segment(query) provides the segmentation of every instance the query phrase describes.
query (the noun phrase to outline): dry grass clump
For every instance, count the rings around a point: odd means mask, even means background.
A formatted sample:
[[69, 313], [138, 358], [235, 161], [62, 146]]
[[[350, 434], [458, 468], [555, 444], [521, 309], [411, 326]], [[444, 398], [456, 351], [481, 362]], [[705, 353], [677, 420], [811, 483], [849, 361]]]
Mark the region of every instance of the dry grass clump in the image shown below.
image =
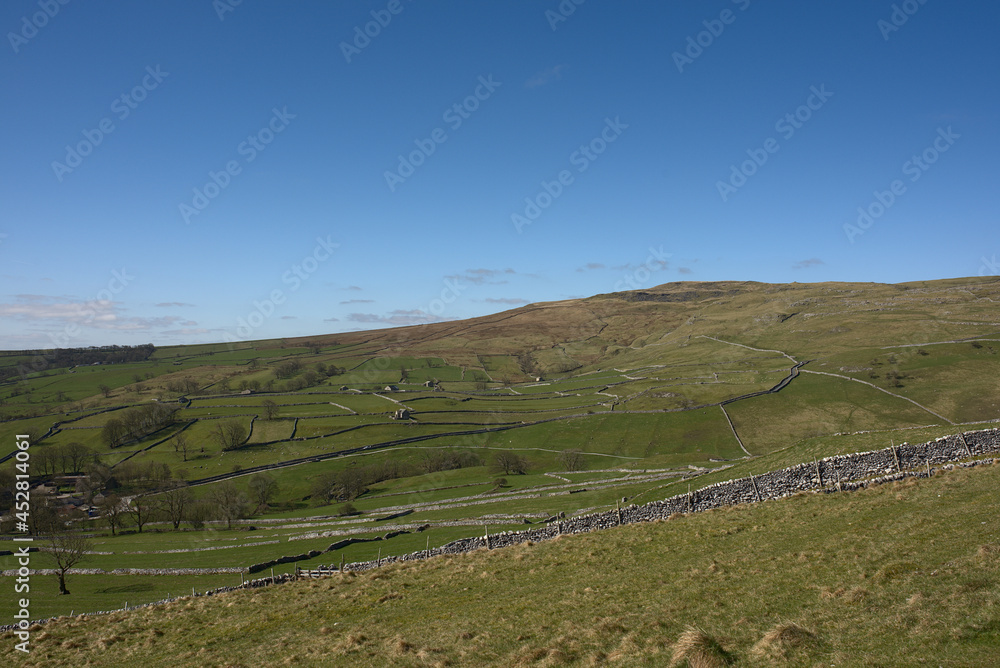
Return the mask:
[[751, 648], [750, 653], [754, 658], [769, 662], [786, 661], [794, 655], [815, 648], [818, 643], [817, 634], [795, 623], [783, 623], [772, 628]]
[[977, 551], [977, 557], [990, 560], [1000, 559], [1000, 544], [992, 544], [985, 544], [979, 547]]
[[723, 668], [731, 664], [733, 659], [717, 640], [702, 630], [694, 627], [688, 627], [679, 637], [674, 644], [670, 664], [671, 668], [685, 666], [689, 668]]

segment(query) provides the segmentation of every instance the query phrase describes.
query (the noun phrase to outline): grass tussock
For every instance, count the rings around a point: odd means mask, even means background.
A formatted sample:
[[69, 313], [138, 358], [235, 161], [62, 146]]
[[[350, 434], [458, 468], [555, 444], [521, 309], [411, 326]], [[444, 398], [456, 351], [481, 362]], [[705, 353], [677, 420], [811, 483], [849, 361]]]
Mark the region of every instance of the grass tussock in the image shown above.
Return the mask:
[[815, 633], [795, 623], [782, 623], [768, 630], [765, 634], [750, 650], [750, 655], [756, 659], [770, 663], [785, 662], [793, 658], [799, 658], [818, 647], [818, 639]]
[[673, 645], [670, 666], [674, 668], [723, 668], [733, 662], [732, 658], [716, 639], [701, 629], [693, 627], [688, 627]]

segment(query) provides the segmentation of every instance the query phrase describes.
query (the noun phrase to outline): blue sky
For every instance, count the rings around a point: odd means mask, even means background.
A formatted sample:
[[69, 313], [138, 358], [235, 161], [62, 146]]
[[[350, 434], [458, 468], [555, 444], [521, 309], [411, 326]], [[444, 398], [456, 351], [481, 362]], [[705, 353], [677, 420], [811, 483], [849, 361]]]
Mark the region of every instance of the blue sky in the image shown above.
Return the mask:
[[157, 3], [11, 0], [0, 5], [3, 157], [0, 166], [0, 349], [155, 342], [162, 345], [316, 334], [475, 316], [516, 306], [683, 280], [827, 281], [900, 281], [998, 274], [998, 86], [1000, 6], [990, 2], [777, 2], [717, 0], [709, 2], [388, 2], [211, 2]]

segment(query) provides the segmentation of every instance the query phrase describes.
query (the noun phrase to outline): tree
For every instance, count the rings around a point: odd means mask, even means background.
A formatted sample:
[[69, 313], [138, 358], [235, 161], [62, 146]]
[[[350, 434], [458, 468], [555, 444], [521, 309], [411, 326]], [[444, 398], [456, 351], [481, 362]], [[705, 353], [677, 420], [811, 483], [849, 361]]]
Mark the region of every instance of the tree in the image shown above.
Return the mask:
[[173, 439], [173, 444], [175, 452], [182, 452], [183, 461], [186, 461], [189, 444], [186, 437], [183, 433], [177, 433]]
[[31, 491], [29, 499], [29, 512], [28, 523], [29, 533], [35, 536], [55, 532], [60, 526], [60, 522], [52, 503], [50, 494], [41, 492], [41, 486]]
[[274, 478], [268, 474], [264, 473], [258, 473], [251, 477], [249, 483], [249, 490], [253, 501], [257, 504], [255, 512], [260, 512], [267, 508], [269, 502], [279, 490], [278, 484]]
[[133, 520], [137, 526], [140, 533], [142, 532], [143, 526], [153, 519], [159, 509], [159, 505], [158, 501], [148, 496], [136, 496], [131, 499], [127, 509], [127, 513]]
[[519, 455], [511, 451], [502, 451], [496, 454], [494, 468], [501, 471], [506, 475], [515, 474], [526, 474], [528, 467], [528, 463], [526, 459]]
[[222, 420], [216, 427], [212, 434], [222, 449], [226, 451], [236, 449], [247, 439], [248, 435], [247, 429], [236, 419]]
[[172, 524], [174, 529], [177, 530], [181, 522], [185, 520], [187, 512], [194, 500], [190, 490], [185, 483], [177, 480], [177, 486], [172, 489], [165, 491], [162, 495], [162, 507], [165, 514]]
[[128, 431], [123, 420], [116, 418], [111, 418], [105, 424], [102, 430], [101, 437], [103, 442], [109, 447], [114, 448], [123, 444], [128, 439]]
[[266, 399], [262, 404], [263, 410], [264, 408], [265, 419], [272, 420], [278, 416], [279, 411], [279, 407], [277, 403], [270, 399]]
[[50, 540], [49, 554], [55, 562], [59, 583], [60, 595], [66, 595], [70, 593], [65, 584], [65, 578], [67, 571], [84, 558], [90, 549], [90, 542], [83, 534], [66, 532], [60, 532], [53, 535]]
[[107, 398], [111, 396], [112, 389], [109, 385], [105, 384], [100, 384], [98, 388], [104, 397]]
[[225, 520], [227, 524], [227, 528], [231, 528], [233, 521], [246, 517], [247, 511], [247, 499], [244, 493], [231, 481], [224, 481], [216, 485], [209, 495], [209, 500], [214, 507], [216, 519]]
[[112, 532], [112, 536], [116, 534], [116, 529], [121, 528], [124, 518], [125, 512], [125, 508], [121, 498], [114, 493], [104, 497], [103, 501], [99, 505], [99, 509], [101, 516], [108, 524]]
[[582, 452], [577, 449], [568, 449], [560, 453], [559, 460], [567, 471], [578, 471], [583, 469], [583, 459]]
[[78, 442], [71, 442], [62, 449], [65, 473], [81, 473], [88, 457], [93, 456], [93, 451], [86, 446]]

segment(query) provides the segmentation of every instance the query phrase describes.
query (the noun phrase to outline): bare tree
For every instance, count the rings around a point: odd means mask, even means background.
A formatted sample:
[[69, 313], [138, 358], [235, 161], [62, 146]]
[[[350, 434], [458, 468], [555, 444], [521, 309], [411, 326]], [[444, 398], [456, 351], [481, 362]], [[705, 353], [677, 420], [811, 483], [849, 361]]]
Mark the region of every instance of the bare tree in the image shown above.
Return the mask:
[[179, 527], [180, 523], [186, 519], [187, 512], [194, 500], [192, 493], [185, 483], [178, 481], [178, 485], [162, 494], [162, 507], [167, 517], [176, 531]]
[[125, 507], [120, 497], [114, 493], [104, 497], [103, 501], [99, 505], [101, 516], [108, 524], [112, 531], [112, 535], [116, 535], [116, 530], [122, 526], [125, 514]]
[[272, 400], [268, 399], [262, 402], [263, 410], [264, 408], [265, 419], [272, 420], [278, 416], [279, 410], [278, 404]]
[[558, 459], [567, 471], [578, 471], [584, 469], [582, 452], [577, 449], [569, 449], [560, 453]]
[[270, 501], [278, 491], [278, 484], [274, 478], [268, 474], [264, 473], [259, 473], [252, 476], [249, 481], [249, 490], [253, 501], [257, 504], [255, 512], [260, 512], [266, 509]]
[[93, 451], [88, 447], [78, 442], [71, 442], [62, 449], [64, 464], [67, 473], [81, 473], [88, 457], [93, 456]]
[[70, 593], [65, 584], [65, 577], [68, 570], [83, 559], [90, 548], [90, 542], [82, 533], [59, 532], [50, 537], [50, 548], [48, 552], [56, 564], [56, 569], [59, 581], [60, 595], [66, 595]]
[[231, 481], [223, 481], [215, 486], [209, 494], [209, 501], [213, 504], [216, 518], [227, 522], [227, 528], [231, 528], [233, 521], [244, 518], [247, 513], [247, 499], [244, 493]]
[[111, 396], [112, 389], [109, 385], [105, 384], [98, 385], [98, 388], [106, 399]]
[[128, 438], [128, 430], [123, 420], [116, 418], [111, 418], [105, 424], [102, 430], [101, 437], [105, 444], [112, 448], [122, 445]]
[[223, 450], [232, 450], [240, 446], [247, 439], [248, 435], [247, 429], [237, 420], [232, 419], [220, 421], [213, 432], [213, 436]]
[[526, 474], [528, 467], [528, 463], [526, 459], [516, 453], [509, 451], [502, 451], [496, 454], [494, 468], [501, 471], [506, 475], [515, 474]]
[[127, 509], [127, 513], [133, 520], [137, 526], [140, 534], [144, 525], [151, 521], [159, 509], [159, 504], [157, 500], [147, 496], [136, 496], [131, 499]]
[[183, 433], [177, 433], [173, 438], [173, 444], [175, 452], [182, 452], [183, 461], [186, 462], [189, 444], [186, 437]]

